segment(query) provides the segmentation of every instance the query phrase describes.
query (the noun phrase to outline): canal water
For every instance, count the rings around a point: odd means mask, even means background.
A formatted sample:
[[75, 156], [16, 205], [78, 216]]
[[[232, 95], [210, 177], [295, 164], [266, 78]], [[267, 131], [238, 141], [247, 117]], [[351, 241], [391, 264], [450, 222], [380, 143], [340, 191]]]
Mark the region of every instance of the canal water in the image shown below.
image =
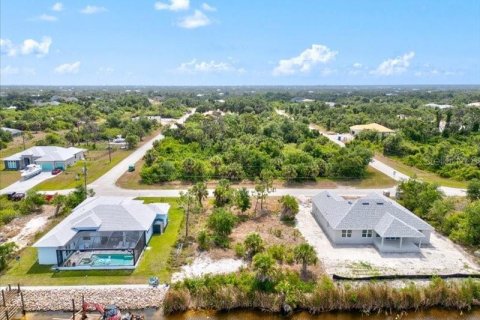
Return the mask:
[[[423, 311], [396, 313], [390, 315], [380, 314], [364, 315], [366, 314], [341, 312], [337, 313], [326, 313], [318, 315], [311, 315], [307, 313], [298, 313], [288, 317], [274, 314], [249, 311], [215, 312], [203, 311], [192, 311], [181, 314], [166, 316], [162, 315], [161, 310], [145, 310], [137, 313], [144, 315], [146, 319], [165, 320], [361, 320], [435, 320], [439, 319], [452, 320], [480, 320], [480, 308], [475, 309], [465, 312], [454, 310], [432, 309]], [[33, 313], [27, 314], [26, 320], [58, 320], [69, 319], [72, 314], [60, 312], [46, 312], [42, 313]], [[89, 318], [95, 320], [97, 318]]]

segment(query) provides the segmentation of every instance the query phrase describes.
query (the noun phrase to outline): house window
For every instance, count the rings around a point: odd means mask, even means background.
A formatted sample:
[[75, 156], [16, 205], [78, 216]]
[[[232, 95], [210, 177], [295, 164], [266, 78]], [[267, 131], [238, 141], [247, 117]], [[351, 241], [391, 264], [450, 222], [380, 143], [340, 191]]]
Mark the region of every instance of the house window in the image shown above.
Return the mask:
[[16, 161], [7, 161], [7, 167], [10, 169], [16, 169]]
[[362, 237], [365, 238], [371, 238], [373, 234], [373, 231], [371, 230], [362, 230]]
[[387, 237], [384, 239], [389, 240], [398, 240], [401, 238], [397, 237]]
[[352, 234], [352, 230], [342, 230], [342, 238], [351, 238]]

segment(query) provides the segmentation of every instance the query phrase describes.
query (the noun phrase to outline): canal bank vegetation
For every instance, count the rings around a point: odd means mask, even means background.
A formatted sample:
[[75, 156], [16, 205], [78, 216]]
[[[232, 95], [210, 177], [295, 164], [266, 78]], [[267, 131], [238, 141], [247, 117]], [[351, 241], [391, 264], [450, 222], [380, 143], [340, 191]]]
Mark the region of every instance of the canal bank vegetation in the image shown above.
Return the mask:
[[245, 270], [236, 274], [210, 276], [194, 279], [189, 279], [175, 285], [167, 292], [164, 302], [164, 312], [168, 314], [185, 311], [191, 309], [211, 309], [218, 310], [251, 309], [279, 313], [277, 312], [289, 313], [295, 311], [307, 311], [313, 314], [332, 311], [359, 311], [364, 313], [401, 311], [406, 310], [416, 310], [437, 307], [465, 310], [480, 305], [480, 281], [472, 279], [449, 281], [434, 277], [428, 283], [420, 284], [412, 282], [406, 283], [402, 286], [396, 286], [386, 282], [370, 282], [361, 284], [349, 282], [335, 282], [327, 276], [323, 276], [316, 281], [303, 281], [299, 274], [294, 272], [279, 269], [267, 279], [261, 276], [261, 271], [251, 271]]

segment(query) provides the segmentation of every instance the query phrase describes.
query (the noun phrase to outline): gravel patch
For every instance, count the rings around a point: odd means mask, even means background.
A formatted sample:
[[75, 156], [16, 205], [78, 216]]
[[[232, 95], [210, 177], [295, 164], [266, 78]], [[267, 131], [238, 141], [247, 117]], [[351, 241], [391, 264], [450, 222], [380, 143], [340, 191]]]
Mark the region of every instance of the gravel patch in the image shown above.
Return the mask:
[[326, 273], [347, 276], [386, 275], [395, 274], [423, 274], [480, 273], [480, 267], [474, 261], [472, 257], [459, 246], [455, 244], [447, 238], [442, 236], [435, 232], [431, 233], [431, 245], [422, 247], [421, 253], [403, 254], [380, 254], [372, 245], [342, 246], [332, 244], [311, 214], [312, 205], [310, 198], [299, 197], [300, 211], [297, 216], [297, 227], [308, 242], [315, 247], [319, 258], [323, 262]]
[[246, 265], [243, 260], [227, 258], [227, 259], [212, 260], [206, 253], [202, 253], [195, 258], [192, 264], [183, 266], [181, 267], [181, 271], [173, 274], [172, 277], [172, 282], [176, 282], [181, 281], [187, 278], [191, 278], [200, 277], [207, 274], [223, 274], [236, 272]]

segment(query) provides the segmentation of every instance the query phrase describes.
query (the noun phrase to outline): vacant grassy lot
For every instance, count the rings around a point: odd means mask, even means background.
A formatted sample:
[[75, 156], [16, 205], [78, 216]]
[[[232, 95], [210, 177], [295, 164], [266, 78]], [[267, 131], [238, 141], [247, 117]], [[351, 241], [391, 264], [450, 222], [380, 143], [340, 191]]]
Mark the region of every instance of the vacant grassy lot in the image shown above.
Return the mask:
[[415, 175], [421, 180], [432, 183], [436, 183], [442, 186], [458, 188], [467, 188], [467, 183], [463, 181], [458, 181], [451, 179], [443, 178], [436, 174], [431, 172], [426, 171], [413, 167], [407, 165], [401, 162], [400, 160], [389, 157], [386, 157], [382, 155], [377, 153], [375, 156], [375, 158], [394, 168], [396, 170], [411, 177]]
[[[65, 271], [53, 272], [50, 266], [42, 266], [37, 263], [37, 254], [35, 248], [29, 247], [23, 250], [20, 254], [20, 260], [11, 262], [6, 272], [0, 276], [0, 285], [8, 284], [35, 285], [69, 285], [104, 284], [131, 284], [135, 283], [146, 284], [150, 276], [158, 276], [161, 282], [169, 281], [171, 273], [168, 266], [168, 261], [177, 239], [183, 220], [183, 210], [178, 207], [176, 198], [142, 198], [146, 203], [159, 202], [168, 202], [171, 206], [169, 213], [169, 224], [164, 234], [160, 235], [154, 235], [149, 242], [149, 246], [142, 256], [138, 266], [135, 270], [123, 270], [75, 271]], [[58, 220], [52, 220], [51, 228], [60, 221]]]
[[[362, 179], [337, 179], [319, 178], [315, 181], [306, 181], [302, 183], [287, 183], [281, 180], [275, 181], [275, 186], [278, 188], [336, 188], [340, 186], [347, 186], [359, 188], [386, 188], [393, 187], [397, 182], [375, 169], [368, 167], [366, 177]], [[166, 183], [149, 185], [141, 183], [140, 171], [145, 160], [141, 160], [135, 164], [136, 171], [132, 172], [125, 172], [116, 183], [119, 187], [126, 189], [182, 189], [189, 188], [193, 184], [189, 182], [175, 181]], [[248, 187], [254, 187], [254, 182], [246, 180], [239, 183], [233, 183], [232, 186], [237, 187], [243, 186]], [[207, 181], [208, 188], [214, 188], [218, 181]]]
[[[122, 150], [112, 150], [111, 159], [111, 163], [107, 150], [92, 150], [87, 152], [87, 183], [91, 183], [100, 177], [130, 154], [132, 151]], [[57, 190], [74, 188], [83, 182], [83, 171], [84, 161], [79, 161], [56, 177], [45, 181], [41, 183], [34, 188], [36, 190]]]
[[6, 188], [6, 187], [19, 180], [20, 178], [20, 173], [19, 171], [15, 171], [5, 170], [4, 163], [4, 162], [0, 160], [0, 189]]

